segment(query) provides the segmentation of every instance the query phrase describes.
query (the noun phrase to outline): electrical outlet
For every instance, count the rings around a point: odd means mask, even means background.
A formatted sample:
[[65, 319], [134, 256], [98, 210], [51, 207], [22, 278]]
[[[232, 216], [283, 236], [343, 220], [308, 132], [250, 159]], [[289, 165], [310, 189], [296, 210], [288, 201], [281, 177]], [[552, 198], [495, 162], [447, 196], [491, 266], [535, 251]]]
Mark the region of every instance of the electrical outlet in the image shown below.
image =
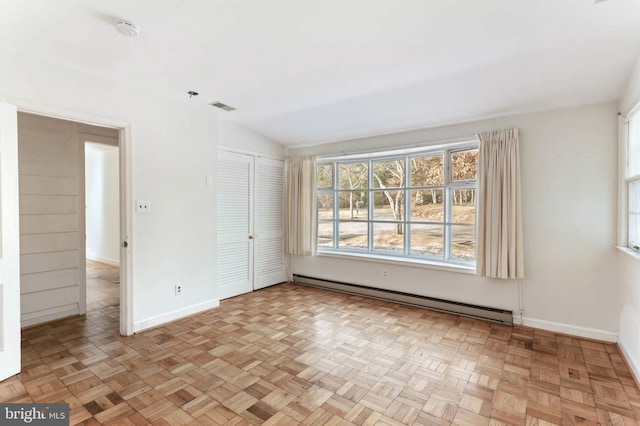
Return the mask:
[[137, 201], [136, 204], [136, 213], [150, 213], [151, 211], [151, 205], [150, 201]]
[[174, 287], [175, 295], [177, 296], [182, 294], [182, 286], [180, 284], [176, 284]]
[[388, 270], [383, 270], [383, 277], [384, 279], [388, 279]]

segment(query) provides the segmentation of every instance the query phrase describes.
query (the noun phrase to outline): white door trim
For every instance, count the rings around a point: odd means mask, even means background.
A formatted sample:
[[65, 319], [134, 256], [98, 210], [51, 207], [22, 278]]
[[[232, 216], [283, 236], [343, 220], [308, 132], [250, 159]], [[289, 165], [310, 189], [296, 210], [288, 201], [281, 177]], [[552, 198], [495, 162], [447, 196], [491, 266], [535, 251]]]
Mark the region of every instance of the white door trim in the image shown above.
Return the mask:
[[0, 166], [0, 381], [19, 373], [21, 369], [20, 293], [19, 285], [20, 281], [19, 218], [17, 125], [17, 113], [15, 105], [1, 102], [0, 107]]
[[18, 111], [37, 115], [78, 122], [104, 127], [118, 129], [120, 133], [119, 143], [120, 147], [120, 224], [121, 242], [127, 242], [128, 247], [120, 250], [120, 335], [126, 335], [134, 334], [132, 275], [133, 266], [132, 262], [133, 252], [131, 241], [132, 230], [132, 200], [131, 127], [130, 123], [126, 121], [103, 116], [35, 102], [18, 98], [7, 97], [4, 101], [15, 105]]

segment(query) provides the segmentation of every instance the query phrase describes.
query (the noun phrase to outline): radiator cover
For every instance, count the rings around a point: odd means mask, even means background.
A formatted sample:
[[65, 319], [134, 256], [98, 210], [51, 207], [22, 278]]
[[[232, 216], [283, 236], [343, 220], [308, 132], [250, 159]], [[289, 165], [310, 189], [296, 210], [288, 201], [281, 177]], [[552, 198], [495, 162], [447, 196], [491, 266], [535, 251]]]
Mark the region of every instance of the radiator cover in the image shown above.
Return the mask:
[[302, 285], [368, 297], [375, 299], [393, 302], [443, 312], [510, 325], [513, 325], [513, 315], [512, 311], [469, 304], [429, 297], [353, 284], [316, 278], [294, 274], [293, 279], [294, 283]]

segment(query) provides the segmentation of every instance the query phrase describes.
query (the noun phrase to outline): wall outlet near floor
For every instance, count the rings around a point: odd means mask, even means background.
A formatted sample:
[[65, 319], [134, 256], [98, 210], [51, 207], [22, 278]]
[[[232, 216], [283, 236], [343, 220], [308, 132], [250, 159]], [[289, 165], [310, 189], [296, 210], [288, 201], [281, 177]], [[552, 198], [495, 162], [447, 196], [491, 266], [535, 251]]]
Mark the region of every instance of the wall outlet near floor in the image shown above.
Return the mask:
[[388, 270], [384, 270], [382, 271], [383, 273], [383, 277], [384, 279], [388, 279]]
[[182, 294], [182, 286], [180, 284], [176, 284], [174, 287], [175, 295], [177, 296]]

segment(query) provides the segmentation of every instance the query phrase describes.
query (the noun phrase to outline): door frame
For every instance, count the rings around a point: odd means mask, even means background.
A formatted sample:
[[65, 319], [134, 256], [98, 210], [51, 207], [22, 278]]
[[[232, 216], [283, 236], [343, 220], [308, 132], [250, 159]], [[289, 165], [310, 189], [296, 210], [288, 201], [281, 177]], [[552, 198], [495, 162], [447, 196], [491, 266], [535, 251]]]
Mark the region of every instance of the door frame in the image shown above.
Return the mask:
[[[82, 112], [17, 98], [8, 97], [3, 100], [16, 106], [18, 111], [31, 114], [115, 129], [119, 130], [119, 161], [120, 193], [120, 240], [121, 244], [120, 255], [120, 322], [119, 326], [120, 334], [125, 336], [134, 335], [133, 310], [133, 298], [132, 279], [133, 271], [131, 235], [133, 234], [132, 208], [133, 204], [132, 197], [132, 139], [131, 124], [126, 121], [89, 113]], [[122, 246], [126, 242], [127, 247]]]
[[20, 291], [20, 256], [19, 215], [18, 164], [17, 110], [15, 105], [3, 101], [0, 105], [0, 153], [1, 157], [0, 172], [0, 268], [0, 334], [0, 381], [19, 373], [21, 368]]

